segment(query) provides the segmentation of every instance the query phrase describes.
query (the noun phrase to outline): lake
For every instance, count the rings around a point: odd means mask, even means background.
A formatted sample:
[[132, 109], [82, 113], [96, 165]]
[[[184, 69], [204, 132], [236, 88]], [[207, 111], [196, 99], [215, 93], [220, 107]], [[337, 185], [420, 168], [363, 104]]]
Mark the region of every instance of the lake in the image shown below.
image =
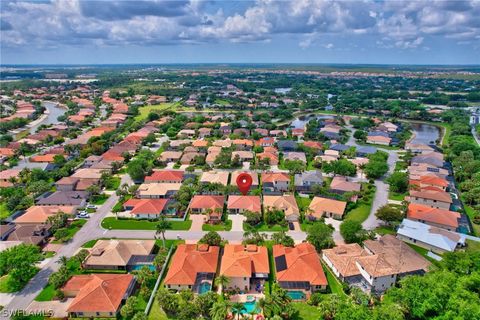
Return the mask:
[[58, 106], [58, 103], [48, 101], [44, 101], [42, 104], [48, 111], [49, 109], [49, 113], [46, 118], [42, 121], [34, 125], [29, 129], [30, 133], [35, 133], [36, 130], [42, 125], [56, 124], [58, 122], [57, 118], [61, 115], [63, 115], [66, 111], [67, 110]]
[[412, 130], [414, 135], [414, 137], [411, 142], [417, 144], [436, 144], [436, 142], [440, 137], [440, 129], [436, 126], [428, 124], [420, 123], [411, 123]]
[[290, 127], [293, 128], [305, 128], [306, 124], [311, 120], [315, 118], [318, 120], [321, 119], [330, 119], [335, 117], [328, 115], [319, 115], [309, 114], [311, 115], [297, 117], [296, 119], [292, 121]]

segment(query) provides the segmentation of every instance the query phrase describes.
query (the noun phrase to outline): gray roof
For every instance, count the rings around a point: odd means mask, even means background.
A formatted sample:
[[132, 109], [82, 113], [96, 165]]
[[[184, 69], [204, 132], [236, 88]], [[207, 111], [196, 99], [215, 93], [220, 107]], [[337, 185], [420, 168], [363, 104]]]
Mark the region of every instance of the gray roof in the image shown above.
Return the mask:
[[370, 146], [358, 146], [356, 149], [357, 153], [368, 154], [372, 154], [376, 153], [377, 149], [377, 148]]
[[68, 205], [77, 206], [81, 205], [84, 200], [87, 199], [87, 192], [81, 191], [57, 191], [37, 201], [37, 205]]
[[306, 171], [300, 174], [295, 174], [294, 180], [295, 184], [295, 186], [302, 186], [304, 181], [307, 181], [315, 183], [322, 184], [323, 180], [321, 171], [317, 170], [313, 170], [311, 171]]
[[339, 151], [345, 151], [349, 149], [351, 147], [343, 144], [334, 144], [332, 145], [331, 145], [329, 149]]
[[277, 140], [277, 145], [280, 150], [289, 149], [295, 149], [298, 147], [298, 143], [296, 141], [288, 140], [279, 140], [278, 142]]

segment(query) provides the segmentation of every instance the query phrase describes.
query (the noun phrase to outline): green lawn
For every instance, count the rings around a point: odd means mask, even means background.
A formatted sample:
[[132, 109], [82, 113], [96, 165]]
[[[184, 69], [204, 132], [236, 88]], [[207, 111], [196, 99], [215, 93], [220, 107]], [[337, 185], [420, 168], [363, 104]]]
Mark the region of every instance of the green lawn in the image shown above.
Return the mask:
[[317, 306], [312, 306], [304, 302], [292, 302], [291, 304], [295, 309], [299, 311], [299, 314], [298, 319], [305, 320], [316, 319], [320, 319], [321, 314]]
[[322, 263], [323, 268], [324, 272], [325, 272], [329, 287], [331, 292], [340, 296], [344, 295], [343, 286], [331, 271], [326, 265]]
[[375, 232], [381, 235], [391, 234], [394, 235], [396, 233], [394, 229], [390, 227], [384, 226], [380, 226], [375, 229]]
[[469, 252], [480, 252], [480, 242], [469, 240], [467, 238], [466, 243], [467, 244], [466, 251]]
[[135, 117], [135, 121], [139, 122], [144, 120], [147, 119], [149, 113], [152, 112], [158, 112], [158, 113], [171, 109], [175, 106], [179, 106], [181, 104], [177, 103], [163, 103], [156, 105], [152, 105], [141, 107], [139, 109], [139, 114]]
[[473, 235], [480, 235], [480, 225], [478, 224], [473, 223], [473, 218], [474, 218], [476, 214], [475, 210], [471, 207], [467, 205], [464, 205], [465, 211], [469, 218], [472, 223], [473, 229]]
[[389, 191], [389, 199], [399, 201], [403, 201], [405, 196], [406, 196], [406, 193], [398, 193], [391, 191]]
[[93, 239], [95, 240], [91, 240], [87, 242], [82, 245], [82, 248], [91, 248], [95, 245], [98, 240], [99, 239]]
[[94, 196], [90, 199], [90, 203], [94, 204], [95, 205], [103, 205], [109, 197], [110, 196], [105, 194], [102, 194]]
[[109, 179], [108, 180], [105, 185], [106, 190], [114, 191], [120, 188], [121, 178], [119, 177], [114, 176]]
[[81, 228], [87, 221], [88, 220], [83, 219], [79, 219], [72, 222], [67, 228], [68, 233], [67, 237], [63, 240], [63, 242], [57, 240], [53, 240], [52, 243], [56, 243], [56, 244], [65, 242], [73, 238], [74, 236]]
[[[260, 222], [260, 223], [254, 226], [253, 227], [255, 230], [261, 232], [267, 231], [274, 232], [283, 231], [287, 231], [288, 229], [288, 227], [286, 226], [282, 226], [277, 224], [272, 226], [270, 226], [262, 222]], [[244, 222], [243, 225], [243, 230], [249, 230], [247, 229], [252, 227], [252, 225], [251, 227], [248, 223]]]
[[205, 231], [230, 231], [232, 228], [232, 222], [231, 220], [227, 220], [225, 223], [217, 224], [208, 224], [206, 223], [202, 225], [202, 230]]
[[361, 223], [367, 219], [370, 213], [371, 208], [371, 204], [359, 203], [357, 207], [348, 212], [344, 220], [353, 220], [357, 221]]
[[0, 219], [4, 219], [9, 217], [11, 214], [11, 212], [6, 208], [7, 204], [6, 202], [2, 202], [0, 205]]
[[8, 274], [3, 276], [0, 279], [0, 293], [11, 293], [16, 291], [10, 286], [10, 277]]
[[[155, 230], [158, 222], [154, 221], [145, 220], [123, 219], [117, 219], [114, 217], [108, 217], [102, 220], [102, 227], [106, 229], [134, 230]], [[170, 225], [169, 230], [189, 230], [193, 221], [186, 219], [188, 220], [182, 221], [169, 221]]]
[[310, 204], [312, 200], [308, 197], [305, 198], [305, 197], [296, 196], [295, 198], [298, 206], [301, 212], [305, 212], [305, 210]]
[[35, 301], [52, 301], [55, 295], [56, 290], [54, 289], [53, 285], [48, 284], [38, 295], [35, 299]]

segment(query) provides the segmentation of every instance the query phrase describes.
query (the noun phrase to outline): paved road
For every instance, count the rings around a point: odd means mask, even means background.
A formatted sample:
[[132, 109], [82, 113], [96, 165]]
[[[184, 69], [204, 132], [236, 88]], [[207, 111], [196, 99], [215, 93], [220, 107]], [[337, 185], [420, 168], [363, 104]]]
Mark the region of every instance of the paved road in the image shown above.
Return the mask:
[[480, 138], [477, 133], [475, 129], [475, 126], [472, 126], [472, 130], [471, 131], [474, 138], [479, 146], [480, 146]]

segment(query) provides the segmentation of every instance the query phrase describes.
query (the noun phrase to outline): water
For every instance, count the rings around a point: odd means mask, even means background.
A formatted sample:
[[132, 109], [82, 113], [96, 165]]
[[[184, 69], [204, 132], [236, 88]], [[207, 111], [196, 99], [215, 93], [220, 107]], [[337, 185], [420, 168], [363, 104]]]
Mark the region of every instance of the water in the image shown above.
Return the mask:
[[311, 115], [299, 117], [292, 121], [290, 127], [295, 128], [299, 128], [303, 129], [309, 121], [315, 118], [319, 120], [320, 119], [330, 119], [334, 117], [332, 116], [326, 115], [316, 116], [312, 114], [309, 114]]
[[132, 271], [137, 271], [141, 269], [142, 267], [147, 266], [151, 271], [155, 271], [156, 269], [154, 265], [151, 265], [147, 264], [149, 265], [136, 265], [132, 267]]
[[247, 314], [251, 312], [256, 310], [256, 301], [254, 300], [252, 301], [248, 301], [244, 303], [243, 304], [245, 308], [242, 313], [243, 314]]
[[420, 123], [411, 123], [412, 130], [415, 137], [414, 138], [411, 142], [415, 144], [435, 144], [437, 139], [439, 139], [440, 135], [440, 129], [437, 127], [433, 125], [426, 124]]
[[276, 93], [282, 94], [286, 94], [292, 90], [292, 88], [275, 88], [274, 91]]
[[202, 282], [200, 285], [198, 290], [199, 294], [202, 294], [210, 291], [212, 286], [211, 283], [207, 282]]
[[58, 122], [57, 118], [61, 115], [63, 115], [66, 111], [66, 109], [58, 107], [58, 104], [53, 102], [47, 101], [43, 101], [43, 105], [46, 109], [50, 111], [50, 112], [46, 118], [42, 121], [34, 125], [29, 129], [30, 133], [35, 133], [38, 128], [42, 125], [56, 124]]
[[293, 300], [304, 300], [306, 296], [305, 296], [304, 292], [300, 291], [287, 291], [287, 295]]

